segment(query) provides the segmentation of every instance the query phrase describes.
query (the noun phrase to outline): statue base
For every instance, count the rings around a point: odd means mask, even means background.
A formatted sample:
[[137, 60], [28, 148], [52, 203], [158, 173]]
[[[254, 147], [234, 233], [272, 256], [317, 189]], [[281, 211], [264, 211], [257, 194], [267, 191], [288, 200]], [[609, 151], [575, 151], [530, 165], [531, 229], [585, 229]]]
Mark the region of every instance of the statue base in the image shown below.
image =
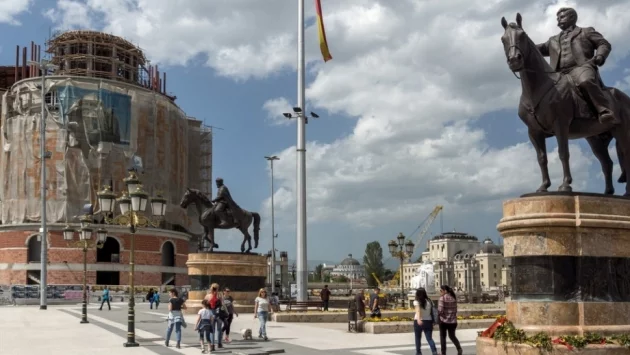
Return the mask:
[[503, 217], [497, 227], [504, 239], [504, 256], [512, 259], [512, 294], [511, 301], [506, 302], [506, 316], [514, 325], [530, 334], [544, 332], [550, 335], [582, 335], [586, 333], [617, 334], [630, 332], [630, 199], [614, 196], [577, 193], [545, 193], [541, 194], [529, 194], [503, 203]]
[[220, 293], [226, 288], [230, 288], [230, 293], [234, 300], [235, 309], [237, 313], [253, 313], [254, 307], [254, 301], [260, 289], [265, 287], [268, 267], [266, 256], [257, 254], [247, 254], [232, 252], [215, 252], [211, 253], [193, 253], [188, 255], [187, 267], [191, 286], [188, 299], [186, 303], [187, 309], [186, 313], [197, 313], [201, 307], [201, 303], [213, 282], [219, 284]]

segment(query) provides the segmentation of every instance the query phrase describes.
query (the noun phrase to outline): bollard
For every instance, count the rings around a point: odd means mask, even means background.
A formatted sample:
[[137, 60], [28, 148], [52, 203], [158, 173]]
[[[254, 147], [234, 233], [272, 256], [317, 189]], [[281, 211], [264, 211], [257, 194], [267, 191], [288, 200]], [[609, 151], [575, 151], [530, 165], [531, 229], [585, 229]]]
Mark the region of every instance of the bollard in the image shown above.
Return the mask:
[[348, 306], [348, 332], [356, 332], [358, 331], [357, 324], [357, 309], [356, 304], [354, 300], [350, 300]]

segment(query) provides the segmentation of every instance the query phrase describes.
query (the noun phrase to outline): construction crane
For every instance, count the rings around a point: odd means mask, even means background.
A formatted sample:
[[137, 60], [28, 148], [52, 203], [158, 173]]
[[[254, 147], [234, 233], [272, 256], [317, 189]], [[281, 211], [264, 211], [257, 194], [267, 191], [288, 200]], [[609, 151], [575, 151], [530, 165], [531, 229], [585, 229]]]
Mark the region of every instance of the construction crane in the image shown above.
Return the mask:
[[423, 244], [423, 240], [429, 229], [434, 221], [442, 210], [444, 206], [437, 205], [424, 221], [416, 230], [420, 229], [414, 249], [414, 254], [416, 249]]
[[377, 275], [373, 272], [371, 273], [373, 274], [371, 274], [377, 283], [380, 289], [381, 288], [383, 287], [383, 285]]

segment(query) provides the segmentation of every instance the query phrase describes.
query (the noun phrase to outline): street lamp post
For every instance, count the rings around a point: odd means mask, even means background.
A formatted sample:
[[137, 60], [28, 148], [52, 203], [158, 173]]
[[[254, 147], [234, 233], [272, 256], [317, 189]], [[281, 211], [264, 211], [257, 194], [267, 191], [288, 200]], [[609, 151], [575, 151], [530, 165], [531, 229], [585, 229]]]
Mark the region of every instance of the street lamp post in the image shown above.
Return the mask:
[[405, 260], [411, 257], [414, 251], [414, 243], [410, 240], [405, 241], [406, 237], [400, 232], [396, 240], [391, 240], [388, 244], [389, 250], [392, 256], [399, 258], [400, 262], [400, 283], [403, 303], [405, 299], [404, 284], [404, 269], [403, 265]]
[[[135, 287], [134, 283], [135, 265], [135, 234], [138, 227], [151, 227], [158, 228], [166, 211], [167, 200], [159, 194], [157, 196], [150, 199], [151, 208], [154, 219], [146, 217], [141, 213], [146, 209], [149, 199], [149, 195], [144, 191], [140, 180], [134, 171], [130, 171], [129, 176], [123, 180], [127, 188], [117, 200], [109, 186], [105, 186], [103, 190], [97, 194], [100, 208], [100, 212], [104, 214], [104, 219], [107, 224], [125, 225], [129, 227], [131, 235], [130, 240], [129, 271], [129, 287], [130, 285], [128, 308], [128, 324], [127, 341], [122, 345], [125, 347], [135, 347], [139, 346], [135, 339]], [[109, 217], [114, 213], [116, 200], [118, 203], [121, 214], [113, 218]]]
[[271, 290], [272, 294], [275, 293], [275, 267], [276, 269], [275, 260], [275, 238], [278, 236], [275, 234], [274, 201], [274, 173], [273, 164], [275, 160], [279, 160], [278, 156], [265, 156], [265, 159], [270, 162], [271, 174], [271, 224], [272, 244], [271, 267]]
[[40, 159], [41, 171], [40, 175], [41, 181], [41, 226], [39, 232], [41, 236], [41, 252], [40, 287], [40, 310], [47, 310], [47, 226], [46, 215], [47, 211], [46, 180], [46, 166], [45, 161], [49, 156], [46, 151], [46, 118], [45, 95], [46, 93], [45, 82], [47, 71], [56, 69], [58, 66], [52, 64], [47, 60], [43, 59], [39, 62], [29, 60], [28, 64], [38, 67], [41, 72], [41, 109], [40, 132]]
[[[86, 214], [80, 218], [81, 228], [77, 231], [68, 225], [63, 230], [63, 236], [68, 245], [78, 248], [81, 248], [83, 252], [83, 298], [82, 307], [81, 324], [89, 323], [87, 316], [87, 300], [88, 296], [87, 287], [87, 250], [94, 248], [102, 248], [107, 238], [107, 231], [101, 227], [96, 231], [97, 235], [97, 240], [94, 242], [90, 242], [94, 231], [90, 226], [92, 219], [92, 215]], [[75, 231], [79, 233], [79, 240], [74, 240]]]
[[[301, 22], [298, 33], [298, 43], [302, 50], [297, 64], [303, 66], [299, 71], [301, 73], [298, 77], [298, 106], [293, 107], [294, 114], [288, 113], [283, 113], [284, 117], [289, 119], [296, 118], [298, 127], [296, 148], [297, 158], [297, 170], [296, 175], [297, 179], [296, 190], [297, 220], [297, 240], [296, 247], [297, 251], [296, 255], [297, 267], [297, 301], [308, 301], [308, 292], [307, 238], [306, 195], [306, 167], [305, 156], [306, 152], [305, 141], [305, 126], [308, 122], [308, 117], [303, 111], [305, 106], [304, 101], [304, 67], [303, 36], [304, 30], [303, 22], [304, 18], [303, 5], [304, 1], [300, 0], [299, 5], [299, 10]], [[311, 118], [320, 118], [317, 114], [311, 112]]]

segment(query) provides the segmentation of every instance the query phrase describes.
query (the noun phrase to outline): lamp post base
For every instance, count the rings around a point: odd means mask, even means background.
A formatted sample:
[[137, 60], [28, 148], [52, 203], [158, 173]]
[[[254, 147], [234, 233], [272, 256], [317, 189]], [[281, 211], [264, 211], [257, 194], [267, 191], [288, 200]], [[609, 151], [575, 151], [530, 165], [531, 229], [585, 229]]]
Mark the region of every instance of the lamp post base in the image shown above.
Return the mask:
[[86, 324], [90, 322], [86, 319], [82, 319], [80, 322], [80, 324]]
[[123, 343], [123, 346], [126, 347], [139, 347], [139, 343], [135, 342], [128, 342], [130, 341]]
[[40, 310], [47, 310], [47, 305], [40, 305]]

